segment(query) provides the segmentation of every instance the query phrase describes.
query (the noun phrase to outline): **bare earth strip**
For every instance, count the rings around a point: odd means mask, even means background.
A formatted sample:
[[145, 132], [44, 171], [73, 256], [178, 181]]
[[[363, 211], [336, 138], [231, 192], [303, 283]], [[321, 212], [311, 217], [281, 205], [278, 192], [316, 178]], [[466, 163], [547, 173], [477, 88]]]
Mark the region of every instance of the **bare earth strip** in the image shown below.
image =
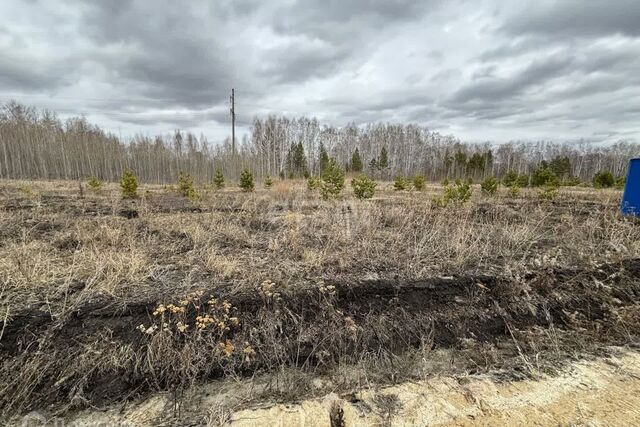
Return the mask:
[[[538, 379], [512, 382], [496, 382], [486, 375], [459, 377], [436, 377], [428, 380], [363, 391], [342, 397], [333, 394], [292, 404], [267, 405], [227, 413], [221, 409], [220, 395], [201, 398], [201, 410], [208, 425], [263, 426], [422, 426], [432, 425], [453, 426], [509, 426], [532, 425], [541, 426], [574, 425], [603, 426], [627, 426], [640, 425], [640, 353], [624, 350], [609, 358], [578, 362], [568, 366], [557, 376], [542, 376]], [[158, 394], [124, 410], [120, 408], [99, 412], [87, 410], [67, 419], [68, 425], [120, 425], [133, 426], [176, 425], [167, 410], [171, 405], [171, 395]]]
[[[424, 382], [399, 385], [380, 390], [360, 393], [356, 402], [342, 402], [344, 426], [390, 425], [394, 426], [453, 425], [459, 426], [476, 425], [568, 425], [623, 426], [640, 425], [640, 353], [628, 352], [617, 358], [575, 364], [565, 371], [561, 376], [539, 380], [497, 384], [485, 377], [472, 377], [464, 384], [453, 378], [439, 378]], [[268, 425], [281, 425], [330, 426], [329, 413], [333, 404], [328, 397], [321, 401], [315, 400], [292, 406], [280, 405], [266, 409], [242, 411], [232, 415], [232, 425], [245, 426]], [[383, 406], [386, 400], [380, 396], [397, 396], [395, 409]]]

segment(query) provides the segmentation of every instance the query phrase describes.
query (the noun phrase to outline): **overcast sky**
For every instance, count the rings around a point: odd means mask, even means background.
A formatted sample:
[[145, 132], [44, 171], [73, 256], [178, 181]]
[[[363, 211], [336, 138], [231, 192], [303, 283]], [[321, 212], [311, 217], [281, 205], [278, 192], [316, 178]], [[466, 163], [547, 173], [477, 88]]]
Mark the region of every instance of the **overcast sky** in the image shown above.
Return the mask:
[[252, 118], [275, 114], [315, 116], [323, 123], [341, 126], [351, 122], [413, 122], [468, 141], [539, 140], [640, 140], [640, 0], [574, 0], [560, 1], [368, 0], [278, 1], [260, 0], [210, 1], [191, 0], [105, 1], [0, 0], [0, 101], [13, 100], [58, 111], [62, 117], [84, 114], [91, 121], [121, 135], [166, 133], [178, 128], [194, 131], [218, 142], [229, 134], [229, 88], [235, 87], [239, 133], [248, 132]]

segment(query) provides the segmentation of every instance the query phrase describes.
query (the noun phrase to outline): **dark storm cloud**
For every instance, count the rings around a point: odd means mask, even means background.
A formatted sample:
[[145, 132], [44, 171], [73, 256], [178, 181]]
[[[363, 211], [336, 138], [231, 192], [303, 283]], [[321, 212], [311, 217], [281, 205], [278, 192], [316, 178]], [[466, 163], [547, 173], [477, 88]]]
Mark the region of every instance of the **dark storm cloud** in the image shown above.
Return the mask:
[[511, 98], [520, 94], [527, 89], [544, 83], [548, 80], [556, 77], [568, 71], [573, 62], [573, 58], [561, 56], [556, 56], [542, 60], [539, 60], [530, 64], [523, 71], [512, 77], [487, 77], [476, 80], [460, 89], [453, 95], [452, 100], [455, 103], [463, 103], [474, 100], [487, 101], [496, 102], [506, 98]]
[[135, 88], [136, 92], [144, 96], [162, 100], [169, 105], [201, 107], [225, 100], [232, 83], [232, 71], [224, 61], [225, 51], [215, 38], [208, 37], [207, 22], [204, 16], [176, 7], [174, 2], [160, 1], [154, 3], [165, 13], [150, 13], [148, 3], [129, 0], [125, 2], [99, 2], [85, 11], [85, 27], [92, 41], [101, 47], [108, 46], [113, 48], [111, 55], [102, 58], [102, 65], [108, 70], [113, 70], [116, 80]]
[[343, 62], [349, 58], [349, 51], [332, 48], [325, 46], [306, 46], [302, 43], [297, 43], [276, 49], [270, 50], [267, 54], [273, 61], [269, 64], [265, 65], [258, 75], [266, 79], [285, 84], [297, 83], [312, 78], [325, 76], [334, 72], [338, 69]]
[[67, 62], [73, 58], [68, 54], [60, 57], [49, 58], [45, 56], [36, 62], [26, 57], [30, 47], [24, 35], [15, 34], [5, 26], [0, 26], [0, 39], [6, 40], [0, 55], [0, 90], [29, 90], [50, 91], [72, 82]]
[[308, 2], [299, 0], [290, 6], [278, 8], [271, 26], [277, 34], [288, 36], [304, 36], [300, 40], [304, 40], [305, 46], [295, 45], [283, 47], [273, 58], [275, 64], [267, 70], [277, 75], [277, 80], [295, 82], [326, 75], [339, 70], [341, 66], [348, 65], [368, 41], [373, 38], [384, 28], [389, 28], [418, 20], [439, 7], [441, 0], [420, 1], [404, 0], [326, 0], [322, 2]]
[[43, 67], [35, 67], [31, 64], [23, 62], [17, 61], [13, 58], [9, 58], [0, 56], [0, 89], [7, 90], [49, 91], [70, 83], [64, 76], [65, 67], [59, 63], [49, 64]]
[[384, 0], [356, 0], [352, 1], [336, 0], [327, 0], [320, 2], [309, 2], [298, 0], [294, 5], [281, 8], [281, 13], [277, 14], [274, 27], [280, 32], [287, 34], [294, 33], [302, 33], [309, 34], [324, 40], [332, 40], [338, 44], [349, 42], [349, 35], [357, 37], [360, 32], [374, 32], [381, 29], [380, 27], [418, 19], [430, 10], [437, 8], [442, 1]]
[[513, 35], [529, 34], [573, 37], [586, 36], [590, 37], [613, 34], [621, 34], [629, 36], [640, 36], [640, 2], [632, 0], [564, 0], [562, 1], [544, 1], [527, 3], [526, 9], [511, 19], [503, 25], [502, 29]]
[[141, 126], [158, 125], [168, 125], [176, 129], [180, 128], [187, 129], [196, 125], [207, 122], [222, 123], [227, 121], [229, 112], [220, 110], [218, 111], [180, 111], [169, 114], [161, 112], [135, 112], [131, 113], [123, 112], [108, 113], [110, 117], [122, 122]]

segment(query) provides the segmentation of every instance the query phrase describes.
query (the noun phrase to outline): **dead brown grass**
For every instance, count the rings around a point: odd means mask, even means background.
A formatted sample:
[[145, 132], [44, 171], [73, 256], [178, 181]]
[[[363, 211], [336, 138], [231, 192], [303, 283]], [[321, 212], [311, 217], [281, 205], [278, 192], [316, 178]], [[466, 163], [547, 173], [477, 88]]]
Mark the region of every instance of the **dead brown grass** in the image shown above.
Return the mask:
[[[503, 189], [496, 198], [483, 197], [477, 189], [471, 203], [438, 208], [431, 200], [441, 187], [432, 185], [422, 192], [394, 192], [385, 184], [372, 200], [359, 201], [349, 195], [329, 202], [306, 190], [305, 182], [276, 182], [273, 189], [247, 194], [231, 188], [220, 191], [199, 188], [202, 198], [193, 202], [157, 185], [141, 189], [151, 196], [123, 202], [114, 183], [80, 196], [76, 183], [4, 181], [0, 187], [0, 318], [6, 318], [0, 340], [3, 363], [0, 373], [0, 391], [5, 415], [33, 407], [36, 402], [64, 403], [66, 408], [98, 404], [149, 389], [181, 388], [205, 378], [263, 373], [293, 372], [289, 388], [277, 384], [267, 390], [289, 398], [301, 392], [300, 372], [339, 372], [366, 365], [367, 381], [395, 381], [422, 371], [420, 362], [433, 347], [454, 347], [467, 352], [472, 363], [485, 368], [504, 366], [505, 356], [493, 341], [498, 339], [512, 343], [509, 359], [533, 369], [543, 368], [528, 358], [535, 352], [570, 353], [600, 339], [631, 343], [637, 335], [640, 321], [633, 313], [635, 263], [640, 251], [640, 231], [635, 220], [621, 217], [617, 212], [618, 192], [562, 188], [556, 201], [541, 201], [534, 190], [525, 190], [515, 200]], [[192, 291], [202, 291], [206, 298], [228, 298], [238, 311], [242, 327], [226, 336], [176, 333], [177, 320], [165, 331], [152, 312], [160, 304], [177, 303]], [[265, 295], [260, 285], [267, 279], [277, 284], [278, 301]], [[193, 328], [200, 309], [191, 305], [182, 321]], [[156, 324], [160, 332], [146, 335], [135, 328]], [[568, 332], [579, 328], [589, 331], [581, 340]], [[241, 352], [248, 344], [257, 352], [254, 359]], [[345, 380], [348, 386], [359, 385], [363, 377]], [[229, 353], [219, 345], [233, 345]]]

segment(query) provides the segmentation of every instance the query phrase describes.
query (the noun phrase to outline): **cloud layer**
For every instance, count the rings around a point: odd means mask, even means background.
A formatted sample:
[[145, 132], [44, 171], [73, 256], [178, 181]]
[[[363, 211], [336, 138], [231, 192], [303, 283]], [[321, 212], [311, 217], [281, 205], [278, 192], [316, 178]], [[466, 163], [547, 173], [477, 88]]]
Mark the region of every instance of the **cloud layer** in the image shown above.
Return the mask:
[[0, 101], [11, 99], [60, 111], [62, 116], [82, 114], [110, 130], [128, 135], [165, 133], [177, 128], [188, 129], [220, 141], [229, 134], [228, 101], [231, 86], [236, 88], [239, 133], [248, 132], [252, 117], [270, 114], [308, 115], [332, 125], [386, 121], [413, 122], [472, 141], [526, 139], [583, 140], [640, 140], [640, 3], [635, 0], [572, 0], [526, 3], [491, 1], [327, 0], [322, 2], [245, 0], [213, 2], [201, 0], [179, 3], [170, 0], [136, 1], [63, 2], [4, 0], [0, 6], [0, 50]]

